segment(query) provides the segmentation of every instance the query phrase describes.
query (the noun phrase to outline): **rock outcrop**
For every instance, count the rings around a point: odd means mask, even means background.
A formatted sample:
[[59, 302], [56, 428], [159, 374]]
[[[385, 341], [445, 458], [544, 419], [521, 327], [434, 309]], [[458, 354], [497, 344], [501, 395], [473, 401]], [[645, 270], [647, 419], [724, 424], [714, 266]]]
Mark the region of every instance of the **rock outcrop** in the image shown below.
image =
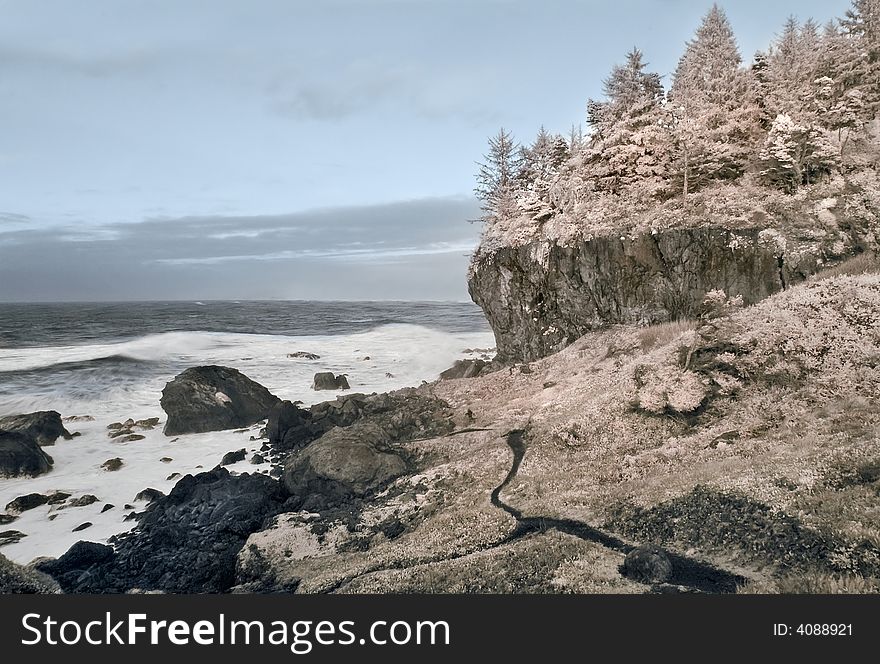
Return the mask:
[[351, 389], [345, 374], [335, 375], [331, 372], [319, 372], [314, 375], [313, 386], [313, 390], [344, 390]]
[[270, 410], [279, 400], [264, 387], [250, 379], [236, 369], [220, 366], [200, 366], [185, 370], [166, 385], [162, 392], [160, 403], [168, 418], [163, 431], [167, 436], [247, 427], [266, 418]]
[[55, 444], [56, 440], [60, 437], [68, 440], [74, 437], [64, 426], [60, 414], [55, 411], [41, 411], [25, 414], [7, 416], [0, 418], [0, 431], [16, 431], [34, 438], [39, 446], [50, 446]]
[[34, 476], [42, 474], [50, 470], [53, 464], [53, 459], [43, 451], [33, 436], [21, 431], [0, 431], [0, 477]]
[[741, 296], [747, 306], [804, 279], [831, 261], [847, 257], [858, 250], [857, 241], [836, 233], [834, 242], [818, 243], [807, 238], [785, 237], [778, 230], [750, 228], [735, 230], [724, 228], [705, 227], [672, 229], [633, 237], [603, 236], [565, 246], [544, 240], [476, 254], [469, 277], [470, 296], [484, 311], [497, 339], [499, 362], [531, 361], [554, 353], [588, 332], [612, 324], [651, 324], [695, 316], [706, 292], [720, 288], [730, 297]]
[[418, 437], [440, 435], [451, 432], [454, 427], [451, 418], [452, 412], [445, 402], [416, 388], [408, 388], [389, 393], [366, 395], [358, 393], [338, 397], [334, 400], [316, 404], [308, 409], [300, 408], [288, 401], [280, 402], [270, 411], [266, 430], [270, 445], [280, 451], [290, 452], [304, 447], [335, 427], [347, 427], [360, 420], [368, 420], [383, 428], [391, 441], [400, 442]]
[[301, 451], [291, 456], [286, 463], [282, 481], [285, 488], [295, 498], [303, 510], [321, 510], [349, 502], [353, 498], [360, 498], [379, 489], [406, 472], [407, 464], [400, 454], [391, 447], [391, 440], [387, 433], [376, 424], [366, 423], [344, 428], [335, 428]]
[[115, 548], [86, 542], [78, 543], [57, 560], [41, 564], [38, 568], [54, 577], [66, 592], [124, 592], [134, 589], [184, 593], [225, 592], [233, 584], [237, 554], [248, 536], [261, 528], [265, 520], [280, 511], [285, 497], [277, 481], [259, 474], [232, 475], [224, 469], [218, 468], [210, 472], [182, 477], [168, 496], [159, 498], [141, 515], [139, 525], [131, 532], [116, 537]]

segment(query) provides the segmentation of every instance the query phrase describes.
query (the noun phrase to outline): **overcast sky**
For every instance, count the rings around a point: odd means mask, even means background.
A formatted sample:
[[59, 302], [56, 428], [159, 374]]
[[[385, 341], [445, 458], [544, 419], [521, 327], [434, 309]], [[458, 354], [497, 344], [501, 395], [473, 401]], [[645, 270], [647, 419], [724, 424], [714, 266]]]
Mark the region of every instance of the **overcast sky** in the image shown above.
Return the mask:
[[[0, 301], [142, 299], [467, 299], [464, 270], [480, 229], [466, 221], [479, 214], [471, 193], [474, 171], [488, 136], [504, 125], [525, 141], [542, 125], [562, 133], [583, 120], [586, 98], [601, 95], [601, 80], [634, 44], [644, 51], [652, 69], [667, 77], [711, 1], [695, 0], [531, 1], [483, 0], [0, 0]], [[731, 0], [724, 4], [746, 59], [769, 42], [790, 13], [823, 21], [843, 13], [849, 0]]]

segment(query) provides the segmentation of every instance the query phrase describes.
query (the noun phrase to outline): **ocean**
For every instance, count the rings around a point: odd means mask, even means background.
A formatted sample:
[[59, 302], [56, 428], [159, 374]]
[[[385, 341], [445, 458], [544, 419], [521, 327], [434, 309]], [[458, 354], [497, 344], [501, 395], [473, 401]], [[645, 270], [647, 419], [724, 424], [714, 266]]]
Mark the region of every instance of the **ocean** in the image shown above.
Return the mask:
[[[0, 508], [22, 493], [63, 491], [76, 497], [90, 493], [99, 499], [87, 507], [43, 506], [23, 513], [16, 521], [3, 527], [25, 533], [25, 537], [0, 549], [3, 554], [17, 562], [28, 562], [38, 556], [58, 556], [79, 539], [103, 542], [135, 524], [125, 520], [127, 503], [142, 510], [133, 497], [147, 486], [168, 492], [180, 476], [216, 466], [227, 451], [247, 448], [247, 460], [228, 467], [233, 472], [268, 472], [268, 464], [252, 465], [248, 459], [263, 443], [248, 440], [257, 430], [240, 433], [225, 431], [166, 438], [160, 428], [142, 433], [146, 439], [121, 444], [107, 436], [108, 423], [165, 416], [158, 403], [162, 387], [184, 368], [205, 364], [233, 366], [281, 398], [310, 404], [333, 398], [340, 393], [312, 391], [312, 376], [319, 371], [346, 373], [353, 392], [382, 392], [433, 380], [458, 358], [478, 356], [494, 345], [494, 338], [480, 309], [468, 303], [386, 302], [203, 302], [0, 304], [0, 415], [55, 409], [64, 417], [94, 418], [67, 422], [67, 428], [82, 435], [45, 449], [56, 461], [52, 471], [36, 478], [0, 479]], [[114, 472], [103, 471], [100, 464], [113, 457], [123, 459], [123, 468]], [[298, 350], [318, 354], [321, 359], [309, 360], [287, 357]], [[79, 533], [72, 530], [86, 522], [93, 524]]]

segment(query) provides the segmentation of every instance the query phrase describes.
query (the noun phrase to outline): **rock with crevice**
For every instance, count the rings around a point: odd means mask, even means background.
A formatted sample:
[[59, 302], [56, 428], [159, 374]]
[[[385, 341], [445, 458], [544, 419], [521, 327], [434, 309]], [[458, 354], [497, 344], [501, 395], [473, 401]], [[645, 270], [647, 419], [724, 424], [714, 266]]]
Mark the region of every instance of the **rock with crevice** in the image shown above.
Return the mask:
[[669, 229], [652, 234], [599, 236], [565, 245], [544, 240], [476, 252], [469, 275], [469, 291], [472, 299], [483, 309], [496, 337], [499, 361], [507, 363], [535, 360], [556, 352], [588, 332], [615, 324], [650, 324], [696, 317], [707, 292], [719, 289], [731, 297], [741, 296], [745, 305], [753, 304], [858, 251], [858, 241], [844, 233], [828, 234], [820, 244], [813, 238], [786, 236], [774, 228], [742, 228], [701, 227]]

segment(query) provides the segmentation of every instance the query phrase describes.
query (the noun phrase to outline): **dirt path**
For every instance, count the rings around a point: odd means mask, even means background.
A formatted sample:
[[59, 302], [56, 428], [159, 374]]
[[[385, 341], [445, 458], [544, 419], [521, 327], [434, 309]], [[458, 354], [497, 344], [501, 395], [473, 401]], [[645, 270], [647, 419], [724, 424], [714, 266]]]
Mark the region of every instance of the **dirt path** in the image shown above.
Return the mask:
[[[523, 516], [522, 512], [501, 500], [501, 492], [515, 479], [526, 452], [526, 430], [517, 429], [509, 432], [506, 437], [507, 443], [513, 454], [512, 466], [504, 480], [492, 492], [491, 501], [494, 506], [505, 511], [517, 520], [517, 526], [510, 535], [496, 546], [509, 543], [529, 534], [555, 530], [595, 543], [624, 554], [628, 553], [635, 547], [612, 535], [581, 521], [541, 516]], [[700, 561], [666, 550], [673, 566], [673, 575], [666, 586], [681, 586], [695, 591], [711, 593], [731, 593], [746, 582], [745, 578]]]

